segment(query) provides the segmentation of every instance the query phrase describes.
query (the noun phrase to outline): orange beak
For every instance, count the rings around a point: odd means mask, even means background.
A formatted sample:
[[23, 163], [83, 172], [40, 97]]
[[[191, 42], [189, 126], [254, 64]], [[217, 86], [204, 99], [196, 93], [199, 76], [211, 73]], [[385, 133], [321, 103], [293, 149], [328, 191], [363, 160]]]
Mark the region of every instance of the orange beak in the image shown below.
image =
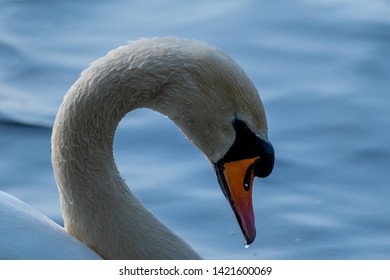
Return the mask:
[[254, 176], [254, 168], [255, 162], [259, 157], [244, 159], [225, 163], [216, 168], [217, 175], [219, 183], [235, 214], [245, 238], [247, 245], [251, 244], [254, 240], [256, 235], [255, 220], [252, 202], [252, 188]]

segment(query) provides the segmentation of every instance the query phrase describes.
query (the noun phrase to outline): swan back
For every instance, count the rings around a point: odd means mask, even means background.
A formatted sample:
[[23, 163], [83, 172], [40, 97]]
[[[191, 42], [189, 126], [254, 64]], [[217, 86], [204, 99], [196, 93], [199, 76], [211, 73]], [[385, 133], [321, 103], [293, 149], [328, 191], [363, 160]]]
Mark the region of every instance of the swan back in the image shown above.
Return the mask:
[[102, 259], [96, 253], [69, 234], [60, 226], [33, 208], [18, 199], [0, 191], [0, 215], [1, 219], [0, 226], [0, 259]]

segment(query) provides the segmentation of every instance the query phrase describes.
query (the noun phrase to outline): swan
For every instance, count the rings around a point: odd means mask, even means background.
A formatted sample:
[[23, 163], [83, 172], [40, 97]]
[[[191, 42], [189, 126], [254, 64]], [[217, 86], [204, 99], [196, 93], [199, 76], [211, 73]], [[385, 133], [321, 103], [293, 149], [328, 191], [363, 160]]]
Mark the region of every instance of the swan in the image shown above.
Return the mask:
[[[39, 228], [36, 238], [53, 244], [51, 250], [65, 252], [65, 258], [142, 259], [197, 259], [201, 258], [189, 245], [158, 220], [132, 193], [120, 175], [114, 160], [113, 151], [114, 134], [121, 119], [129, 112], [138, 108], [150, 108], [170, 118], [194, 145], [202, 151], [215, 171], [218, 182], [237, 219], [247, 244], [253, 243], [256, 233], [252, 197], [252, 188], [254, 177], [266, 177], [271, 173], [274, 163], [274, 150], [267, 136], [268, 130], [264, 107], [255, 87], [243, 70], [227, 55], [219, 49], [204, 42], [174, 38], [152, 38], [133, 41], [112, 51], [89, 66], [67, 92], [57, 114], [52, 130], [52, 165], [60, 196], [61, 208], [64, 221], [64, 229], [20, 201], [5, 194], [0, 194], [0, 215], [12, 217], [2, 223], [0, 230], [9, 231], [7, 223], [12, 224], [12, 230], [17, 231], [19, 226], [28, 224], [24, 230], [30, 235], [34, 233], [34, 226]], [[25, 248], [20, 244], [11, 244], [22, 253]], [[4, 246], [2, 239], [0, 232], [0, 246]]]

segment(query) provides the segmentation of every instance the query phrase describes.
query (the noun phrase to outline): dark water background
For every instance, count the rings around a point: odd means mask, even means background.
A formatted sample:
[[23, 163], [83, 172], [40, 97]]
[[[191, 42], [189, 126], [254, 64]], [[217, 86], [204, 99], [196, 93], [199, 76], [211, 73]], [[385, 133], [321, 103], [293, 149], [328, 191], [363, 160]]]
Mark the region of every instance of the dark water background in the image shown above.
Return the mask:
[[237, 223], [217, 184], [213, 171], [203, 157], [180, 133], [169, 120], [149, 110], [131, 112], [120, 125], [116, 139], [115, 152], [119, 168], [131, 188], [154, 213], [192, 245], [205, 258], [226, 259], [390, 259], [390, 128], [390, 2], [341, 0], [313, 1], [296, 0], [292, 1], [126, 1], [122, 0], [106, 1], [11, 1], [0, 0], [0, 190], [10, 193], [29, 203], [56, 221], [62, 223], [57, 192], [50, 165], [50, 132], [55, 115], [64, 94], [85, 67], [111, 49], [140, 37], [173, 36], [203, 40], [216, 45], [228, 53], [242, 66], [258, 88], [267, 112], [270, 138], [276, 150], [277, 160], [273, 174], [268, 179], [255, 181], [254, 200], [258, 232], [256, 242], [246, 250]]

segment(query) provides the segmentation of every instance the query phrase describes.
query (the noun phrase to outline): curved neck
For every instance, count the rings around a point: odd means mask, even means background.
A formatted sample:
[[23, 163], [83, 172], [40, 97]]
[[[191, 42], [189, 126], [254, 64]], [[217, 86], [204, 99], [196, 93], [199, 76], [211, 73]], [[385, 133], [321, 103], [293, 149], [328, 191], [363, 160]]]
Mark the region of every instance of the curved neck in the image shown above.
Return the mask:
[[[136, 71], [129, 69], [120, 69], [116, 71], [103, 67], [107, 62], [99, 61], [84, 72], [79, 80], [74, 84], [65, 97], [55, 121], [52, 138], [52, 159], [55, 177], [60, 191], [61, 203], [65, 226], [68, 231], [105, 258], [114, 259], [164, 259], [168, 258], [185, 259], [195, 259], [199, 257], [188, 245], [157, 220], [131, 193], [118, 172], [113, 156], [113, 146], [114, 134], [119, 122], [127, 112], [140, 107], [152, 107], [149, 102], [155, 94], [165, 77], [155, 78], [151, 82], [147, 75], [140, 76]], [[121, 63], [114, 63], [118, 69]]]

